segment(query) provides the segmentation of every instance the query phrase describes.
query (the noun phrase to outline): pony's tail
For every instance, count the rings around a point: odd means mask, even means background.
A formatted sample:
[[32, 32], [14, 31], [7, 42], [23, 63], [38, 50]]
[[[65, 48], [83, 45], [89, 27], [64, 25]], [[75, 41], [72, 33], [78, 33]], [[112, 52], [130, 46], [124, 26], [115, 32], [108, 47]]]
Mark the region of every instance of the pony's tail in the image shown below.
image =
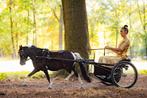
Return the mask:
[[87, 82], [91, 82], [91, 80], [87, 73], [86, 66], [85, 68], [84, 63], [81, 62], [79, 63], [82, 75], [85, 81], [86, 80]]

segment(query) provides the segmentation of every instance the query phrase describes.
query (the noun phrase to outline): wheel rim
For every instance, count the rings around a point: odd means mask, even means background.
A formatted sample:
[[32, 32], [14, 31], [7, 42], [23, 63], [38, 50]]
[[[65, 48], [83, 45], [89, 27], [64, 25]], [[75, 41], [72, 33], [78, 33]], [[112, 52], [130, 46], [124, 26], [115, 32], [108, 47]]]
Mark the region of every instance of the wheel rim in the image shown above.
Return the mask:
[[114, 84], [115, 85], [120, 87], [129, 88], [131, 87], [136, 83], [138, 75], [137, 72], [136, 68], [131, 63], [125, 62], [123, 62], [118, 64], [113, 68], [111, 76], [112, 77], [112, 81]]

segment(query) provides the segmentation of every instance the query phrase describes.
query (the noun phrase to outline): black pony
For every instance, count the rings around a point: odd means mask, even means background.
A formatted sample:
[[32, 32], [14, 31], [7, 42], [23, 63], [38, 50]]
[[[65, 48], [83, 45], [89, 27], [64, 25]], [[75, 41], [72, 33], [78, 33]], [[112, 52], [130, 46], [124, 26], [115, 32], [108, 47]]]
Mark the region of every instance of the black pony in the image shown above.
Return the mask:
[[[45, 59], [48, 58], [56, 58], [69, 59], [74, 60], [78, 58], [79, 57], [80, 59], [80, 54], [79, 56], [75, 53], [63, 50], [61, 51], [54, 52], [50, 51], [47, 49], [38, 48], [34, 46], [29, 47], [25, 46], [20, 46], [19, 49], [20, 62], [21, 66], [22, 64], [23, 66], [28, 59], [28, 57], [31, 59], [34, 67], [34, 70], [27, 76], [29, 77], [33, 75], [34, 74], [39, 71], [43, 71], [44, 72], [47, 79], [49, 83], [49, 88], [51, 88], [51, 84], [52, 84], [50, 81], [50, 76], [49, 78], [48, 70], [55, 71], [57, 71], [61, 69], [64, 69], [70, 73], [68, 77], [64, 80], [68, 80], [74, 73], [79, 79], [80, 80], [80, 76], [75, 69], [75, 65], [78, 65], [74, 63], [76, 62], [70, 61], [55, 60]], [[91, 81], [88, 75], [87, 74], [86, 70], [84, 65], [80, 64], [79, 63], [81, 71], [83, 77], [87, 82], [91, 82]], [[45, 58], [39, 58], [41, 57], [47, 57]], [[80, 81], [81, 83], [82, 83], [82, 81]]]

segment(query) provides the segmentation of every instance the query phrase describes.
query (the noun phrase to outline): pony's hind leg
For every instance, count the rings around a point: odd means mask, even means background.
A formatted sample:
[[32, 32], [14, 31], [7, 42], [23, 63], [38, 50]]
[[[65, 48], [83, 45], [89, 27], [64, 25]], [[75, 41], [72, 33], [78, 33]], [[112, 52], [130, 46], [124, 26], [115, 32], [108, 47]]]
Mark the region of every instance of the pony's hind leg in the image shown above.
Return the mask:
[[75, 69], [75, 65], [74, 68], [71, 70], [73, 70], [76, 77], [78, 77], [78, 82], [79, 80], [80, 84], [83, 84], [83, 82], [81, 78], [79, 73], [77, 72], [78, 68]]
[[68, 81], [70, 77], [74, 75], [74, 74], [73, 70], [65, 79], [67, 81]]
[[51, 89], [52, 88], [52, 84], [53, 84], [50, 80], [50, 78], [47, 70], [42, 71], [44, 72], [47, 79], [49, 83], [49, 84], [48, 88]]
[[76, 77], [78, 77], [78, 82], [79, 80], [80, 84], [83, 84], [83, 82], [81, 78], [79, 73], [75, 70], [75, 67], [73, 70]]
[[78, 74], [78, 79], [81, 85], [83, 84], [83, 82], [80, 76], [80, 74]]

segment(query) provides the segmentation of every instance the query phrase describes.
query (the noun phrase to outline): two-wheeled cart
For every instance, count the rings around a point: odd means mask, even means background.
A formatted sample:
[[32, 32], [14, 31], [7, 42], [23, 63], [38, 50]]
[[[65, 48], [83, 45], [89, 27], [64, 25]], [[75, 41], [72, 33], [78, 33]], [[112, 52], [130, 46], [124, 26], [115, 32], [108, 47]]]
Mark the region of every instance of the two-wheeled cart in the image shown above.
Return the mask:
[[137, 81], [138, 77], [138, 73], [136, 67], [132, 64], [130, 59], [124, 59], [115, 64], [111, 64], [101, 63], [95, 62], [94, 60], [86, 59], [80, 59], [74, 60], [70, 59], [56, 58], [52, 58], [44, 57], [50, 60], [56, 60], [69, 61], [74, 62], [85, 65], [90, 64], [94, 65], [94, 74], [97, 78], [101, 80], [102, 82], [103, 83], [107, 85], [114, 85], [118, 87], [129, 88], [133, 87]]

